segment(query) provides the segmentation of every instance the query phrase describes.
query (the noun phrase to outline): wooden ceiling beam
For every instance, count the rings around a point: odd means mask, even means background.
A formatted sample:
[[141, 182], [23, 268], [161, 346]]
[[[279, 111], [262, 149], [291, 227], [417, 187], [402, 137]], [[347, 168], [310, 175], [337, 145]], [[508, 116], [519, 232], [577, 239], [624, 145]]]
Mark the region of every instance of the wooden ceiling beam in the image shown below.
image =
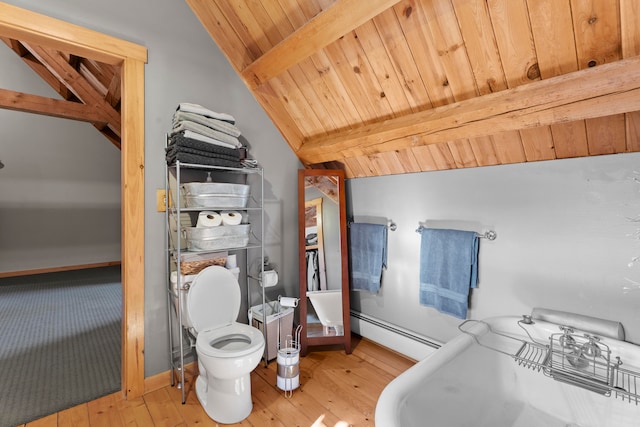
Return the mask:
[[[83, 57], [90, 57], [105, 63], [120, 66], [124, 57], [147, 63], [147, 49], [143, 46], [104, 34], [14, 6], [0, 1], [0, 23], [3, 35], [9, 38], [51, 47]], [[114, 55], [114, 51], [121, 55]], [[100, 43], [100, 48], [95, 47]]]
[[59, 80], [41, 63], [23, 46], [21, 42], [16, 40], [0, 37], [0, 39], [18, 55], [23, 61], [27, 65], [57, 92], [59, 92], [60, 84]]
[[[307, 23], [249, 65], [241, 72], [241, 76], [250, 89], [254, 89], [320, 50], [331, 43], [398, 3], [401, 0], [338, 0], [331, 6], [317, 15]], [[193, 9], [195, 1], [188, 1]]]
[[87, 81], [83, 76], [66, 61], [66, 59], [56, 51], [46, 48], [23, 43], [24, 46], [65, 86], [79, 98], [84, 103], [94, 108], [103, 110], [108, 118], [108, 126], [116, 135], [121, 136], [121, 118], [120, 113], [113, 108]]
[[117, 67], [114, 71], [114, 75], [109, 84], [107, 88], [107, 92], [105, 96], [105, 100], [115, 108], [119, 109], [120, 104], [121, 100], [121, 76], [120, 67]]
[[304, 163], [313, 164], [462, 139], [493, 135], [503, 132], [537, 127], [640, 110], [640, 56], [638, 56], [559, 76], [491, 94], [396, 118], [386, 120], [335, 134], [325, 135], [307, 140], [296, 153]]
[[4, 89], [0, 89], [0, 108], [43, 115], [92, 123], [97, 126], [106, 126], [108, 118], [104, 114], [101, 109], [93, 107], [80, 103], [63, 100], [58, 100], [50, 98], [18, 92]]

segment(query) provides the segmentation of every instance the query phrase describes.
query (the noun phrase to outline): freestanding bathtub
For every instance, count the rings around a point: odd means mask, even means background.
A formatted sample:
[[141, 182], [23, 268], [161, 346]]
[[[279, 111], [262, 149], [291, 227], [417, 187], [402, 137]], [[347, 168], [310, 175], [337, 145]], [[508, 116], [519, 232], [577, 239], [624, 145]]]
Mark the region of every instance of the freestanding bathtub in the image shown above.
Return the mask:
[[310, 300], [317, 315], [325, 331], [327, 335], [330, 327], [334, 329], [336, 335], [341, 336], [344, 334], [342, 303], [342, 290], [325, 290], [323, 291], [308, 291], [306, 295]]
[[[480, 322], [465, 321], [460, 328], [463, 333], [393, 380], [383, 391], [378, 401], [375, 414], [375, 425], [379, 427], [443, 426], [504, 427], [622, 427], [640, 426], [640, 347], [614, 338], [604, 337], [591, 339], [587, 335], [594, 334], [588, 330], [569, 329], [574, 340], [567, 339], [559, 324], [534, 318], [531, 325], [525, 317], [507, 316], [488, 319]], [[601, 363], [605, 356], [609, 358], [610, 363]], [[602, 350], [594, 351], [593, 342]]]

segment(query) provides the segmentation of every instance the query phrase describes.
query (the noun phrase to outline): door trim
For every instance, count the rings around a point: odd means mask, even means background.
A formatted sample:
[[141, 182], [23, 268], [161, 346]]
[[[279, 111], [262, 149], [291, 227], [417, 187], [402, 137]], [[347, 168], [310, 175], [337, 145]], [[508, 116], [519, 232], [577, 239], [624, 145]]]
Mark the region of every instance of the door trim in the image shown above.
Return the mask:
[[0, 36], [38, 44], [66, 52], [122, 67], [121, 110], [121, 186], [122, 278], [123, 300], [122, 327], [122, 392], [125, 399], [137, 398], [144, 393], [144, 65], [147, 61], [147, 49], [142, 46], [4, 3], [0, 3]]

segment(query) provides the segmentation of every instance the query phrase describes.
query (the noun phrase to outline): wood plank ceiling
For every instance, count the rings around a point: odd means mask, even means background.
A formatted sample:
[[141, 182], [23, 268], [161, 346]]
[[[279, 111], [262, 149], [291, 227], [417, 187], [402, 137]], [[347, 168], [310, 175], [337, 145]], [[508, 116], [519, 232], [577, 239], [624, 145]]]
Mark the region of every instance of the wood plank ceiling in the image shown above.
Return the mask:
[[185, 0], [306, 167], [344, 169], [348, 178], [495, 165], [640, 151], [640, 2], [634, 0], [247, 0]]
[[22, 41], [0, 37], [2, 41], [14, 52], [55, 91], [63, 98], [55, 99], [3, 89], [0, 89], [0, 108], [75, 120], [89, 122], [115, 146], [121, 149], [121, 67], [73, 55]]

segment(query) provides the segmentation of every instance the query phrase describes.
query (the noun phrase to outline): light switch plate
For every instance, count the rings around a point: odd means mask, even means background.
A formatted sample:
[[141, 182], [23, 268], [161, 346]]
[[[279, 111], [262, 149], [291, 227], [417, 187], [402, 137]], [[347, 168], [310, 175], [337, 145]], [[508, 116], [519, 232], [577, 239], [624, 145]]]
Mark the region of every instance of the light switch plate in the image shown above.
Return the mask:
[[166, 193], [165, 189], [157, 189], [156, 192], [156, 197], [157, 211], [160, 212], [165, 212], [166, 208]]

